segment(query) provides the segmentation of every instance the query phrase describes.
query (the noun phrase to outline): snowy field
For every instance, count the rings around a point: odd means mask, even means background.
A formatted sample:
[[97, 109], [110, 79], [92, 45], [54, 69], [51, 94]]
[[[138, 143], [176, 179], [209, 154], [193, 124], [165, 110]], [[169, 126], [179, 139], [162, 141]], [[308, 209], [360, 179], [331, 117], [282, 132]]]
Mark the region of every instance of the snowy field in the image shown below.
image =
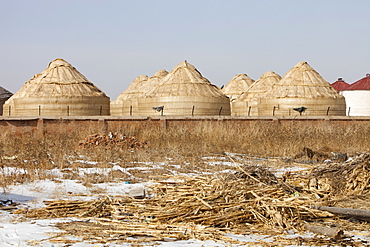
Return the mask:
[[[45, 202], [56, 200], [90, 200], [106, 195], [114, 196], [121, 195], [128, 195], [133, 191], [141, 190], [155, 181], [140, 181], [134, 176], [139, 172], [148, 173], [152, 170], [165, 169], [172, 175], [201, 175], [212, 174], [212, 171], [194, 169], [185, 173], [181, 167], [191, 165], [186, 162], [181, 164], [168, 157], [165, 162], [139, 162], [131, 167], [123, 167], [117, 162], [106, 168], [93, 168], [98, 162], [89, 160], [86, 156], [78, 157], [68, 157], [70, 162], [83, 164], [89, 167], [70, 170], [66, 169], [55, 169], [48, 171], [55, 178], [44, 180], [36, 181], [13, 185], [3, 188], [4, 193], [0, 194], [0, 201], [5, 205], [10, 202], [17, 203], [17, 208], [40, 208], [46, 206]], [[191, 247], [222, 246], [274, 246], [274, 236], [269, 236], [253, 234], [233, 235], [228, 235], [231, 239], [239, 240], [239, 243], [233, 243], [209, 241], [202, 241], [195, 239], [183, 241], [174, 241], [170, 239], [159, 242], [143, 244], [121, 244], [111, 243], [103, 244], [86, 242], [74, 236], [68, 236], [69, 243], [56, 242], [51, 236], [61, 231], [53, 225], [59, 222], [75, 221], [75, 218], [55, 219], [34, 219], [26, 218], [19, 214], [13, 214], [11, 210], [0, 210], [0, 246], [15, 246], [19, 247], [28, 246], [56, 247], [69, 246], [77, 247], [88, 246], [185, 246]], [[263, 165], [273, 162], [277, 163], [271, 170], [278, 176], [287, 171], [291, 172], [308, 170], [310, 165], [300, 164], [284, 164], [280, 158], [268, 158], [248, 157], [241, 154], [228, 154], [234, 162], [224, 156], [217, 156], [203, 157], [202, 161], [209, 166], [220, 166], [219, 173], [226, 173], [235, 171], [235, 163], [241, 166], [250, 164]], [[122, 181], [91, 183], [85, 183], [79, 179], [66, 179], [64, 174], [74, 172], [80, 179], [89, 174], [108, 174], [114, 171], [118, 171], [127, 174], [126, 178], [132, 178], [132, 183], [129, 179]], [[352, 238], [362, 240], [363, 245], [370, 245], [370, 232], [358, 231], [344, 233]], [[304, 235], [292, 232], [285, 232], [284, 238], [296, 238], [301, 237], [308, 238], [316, 235], [307, 231]], [[16, 172], [21, 173], [25, 171], [9, 166], [0, 170], [2, 176]]]

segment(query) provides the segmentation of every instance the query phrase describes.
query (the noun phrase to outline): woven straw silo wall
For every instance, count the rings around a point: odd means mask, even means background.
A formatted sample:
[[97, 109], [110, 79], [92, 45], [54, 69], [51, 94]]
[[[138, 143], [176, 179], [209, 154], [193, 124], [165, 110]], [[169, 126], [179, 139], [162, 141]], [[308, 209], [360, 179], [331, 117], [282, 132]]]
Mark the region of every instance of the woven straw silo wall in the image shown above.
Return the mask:
[[127, 89], [118, 96], [117, 99], [111, 102], [111, 116], [137, 116], [141, 114], [138, 107], [138, 99], [146, 92], [152, 90], [155, 86], [159, 84], [162, 78], [166, 76], [168, 73], [166, 70], [162, 69], [157, 71], [153, 76], [149, 78], [145, 75], [138, 76], [130, 85]]
[[258, 107], [259, 99], [265, 97], [266, 93], [271, 89], [273, 84], [277, 82], [281, 79], [280, 75], [279, 75], [272, 71], [269, 71], [265, 73], [256, 81], [244, 92], [236, 98], [231, 102], [232, 112], [231, 114], [234, 116], [258, 116]]
[[13, 99], [11, 103], [5, 104], [3, 108], [3, 115], [6, 116], [108, 116], [110, 113], [109, 98], [95, 97], [79, 97], [68, 98], [62, 97], [46, 98], [48, 97], [40, 98], [36, 98], [28, 97], [26, 98], [17, 98]]
[[[296, 116], [300, 115], [305, 116], [345, 116], [346, 112], [346, 104], [345, 100], [342, 96], [341, 98], [323, 98], [319, 99], [315, 98], [290, 98], [268, 99], [260, 99], [257, 108], [259, 116]], [[297, 111], [293, 110], [293, 108], [299, 108], [302, 107], [308, 108], [304, 112], [300, 113]]]
[[[163, 97], [141, 98], [138, 100], [139, 108], [139, 116], [163, 115], [186, 116], [204, 116], [221, 115], [226, 116], [231, 114], [230, 109], [230, 102], [228, 98], [222, 98], [199, 96], [171, 96], [167, 97]], [[157, 111], [152, 108], [155, 107], [160, 107], [163, 106], [163, 111]]]
[[[323, 116], [327, 115], [334, 116], [345, 116], [345, 111], [346, 105], [344, 97], [338, 94], [336, 90], [326, 81], [311, 67], [305, 62], [300, 62], [289, 71], [285, 75], [281, 80], [273, 84], [269, 92], [266, 93], [263, 98], [260, 98], [258, 102], [258, 116], [292, 116], [296, 115], [317, 116]], [[300, 113], [292, 109], [300, 107], [304, 107], [308, 109]]]
[[6, 101], [3, 108], [3, 114], [6, 116], [97, 116], [110, 114], [110, 99], [98, 88], [94, 84], [90, 82], [78, 71], [70, 64], [62, 59], [56, 59], [50, 63], [48, 67], [41, 73], [36, 75], [22, 86], [22, 88]]
[[138, 110], [137, 98], [145, 92], [145, 87], [148, 80], [148, 76], [144, 75], [139, 75], [141, 76], [136, 77], [126, 90], [119, 95], [116, 100], [112, 101], [110, 104], [110, 114], [113, 116], [131, 116], [136, 114]]
[[[168, 75], [164, 77], [158, 85], [138, 98], [138, 104], [139, 116], [162, 115], [187, 116], [200, 116], [223, 115], [230, 115], [230, 101], [228, 97], [222, 93], [220, 89], [216, 86], [211, 84], [207, 79], [203, 77], [195, 67], [185, 61], [177, 65]], [[154, 110], [153, 107], [163, 107], [163, 110], [159, 111]]]

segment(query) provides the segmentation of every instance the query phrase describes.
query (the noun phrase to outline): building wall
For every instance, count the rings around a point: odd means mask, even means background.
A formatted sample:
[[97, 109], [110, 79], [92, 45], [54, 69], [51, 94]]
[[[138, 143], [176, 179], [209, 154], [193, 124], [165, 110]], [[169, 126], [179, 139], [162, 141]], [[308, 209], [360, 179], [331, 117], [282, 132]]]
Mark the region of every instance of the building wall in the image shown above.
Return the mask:
[[347, 91], [342, 91], [342, 95], [345, 97], [346, 103], [346, 115], [349, 116], [370, 116], [370, 90], [349, 90]]

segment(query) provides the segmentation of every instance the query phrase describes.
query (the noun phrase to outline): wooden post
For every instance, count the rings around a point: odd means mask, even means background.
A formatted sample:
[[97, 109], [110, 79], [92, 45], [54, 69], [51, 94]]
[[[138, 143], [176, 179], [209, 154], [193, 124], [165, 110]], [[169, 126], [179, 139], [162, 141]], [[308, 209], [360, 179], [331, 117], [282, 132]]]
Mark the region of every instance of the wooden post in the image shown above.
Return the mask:
[[273, 116], [275, 116], [275, 110], [276, 106], [274, 106], [273, 109]]
[[38, 116], [42, 115], [41, 114], [41, 106], [39, 104], [38, 109]]
[[9, 104], [9, 111], [8, 115], [11, 116], [11, 106]]
[[329, 114], [330, 106], [329, 106], [327, 110], [326, 115], [328, 115]]
[[193, 105], [192, 110], [192, 116], [194, 116], [195, 105], [194, 107]]
[[219, 116], [220, 116], [223, 108], [222, 106], [219, 111]]
[[130, 106], [130, 116], [132, 116], [132, 108], [133, 108], [131, 104]]
[[251, 106], [249, 106], [248, 111], [248, 116], [250, 116], [251, 108]]
[[67, 116], [69, 116], [69, 106], [67, 106]]
[[348, 108], [348, 112], [347, 116], [350, 116], [350, 111], [351, 107]]

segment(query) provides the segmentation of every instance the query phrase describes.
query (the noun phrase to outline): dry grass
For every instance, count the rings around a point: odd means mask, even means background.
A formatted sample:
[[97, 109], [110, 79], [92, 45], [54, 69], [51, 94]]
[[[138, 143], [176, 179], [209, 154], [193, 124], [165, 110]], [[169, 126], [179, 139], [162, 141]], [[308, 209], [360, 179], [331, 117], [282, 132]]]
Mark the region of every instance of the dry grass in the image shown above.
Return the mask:
[[[291, 122], [251, 122], [244, 124], [234, 122], [222, 123], [204, 121], [185, 125], [171, 125], [166, 128], [162, 127], [142, 128], [136, 126], [118, 128], [110, 131], [122, 133], [128, 136], [132, 136], [150, 143], [149, 148], [133, 150], [123, 150], [119, 147], [114, 146], [89, 148], [83, 149], [78, 146], [79, 142], [87, 136], [103, 130], [89, 128], [72, 132], [47, 134], [41, 138], [32, 134], [18, 135], [6, 132], [0, 134], [0, 185], [4, 190], [11, 184], [46, 179], [53, 179], [54, 175], [48, 171], [55, 168], [63, 170], [64, 178], [79, 180], [86, 184], [102, 183], [108, 181], [123, 181], [130, 180], [134, 182], [147, 180], [151, 177], [160, 176], [170, 173], [164, 168], [160, 169], [153, 169], [149, 172], [143, 172], [137, 169], [131, 171], [136, 175], [137, 179], [129, 178], [127, 174], [116, 171], [105, 174], [93, 174], [81, 176], [78, 172], [78, 168], [85, 167], [112, 168], [113, 163], [125, 168], [142, 167], [149, 167], [157, 162], [168, 162], [168, 158], [171, 158], [171, 166], [179, 166], [174, 171], [183, 173], [202, 170], [209, 172], [222, 170], [222, 166], [210, 166], [200, 158], [222, 152], [240, 153], [250, 155], [280, 157], [292, 157], [306, 146], [315, 149], [325, 146], [335, 151], [351, 153], [370, 151], [370, 128], [369, 124], [356, 125], [346, 124], [337, 124], [326, 121], [319, 121], [310, 125], [301, 121]], [[9, 167], [13, 167], [14, 171], [5, 175], [4, 170]], [[85, 162], [70, 162], [79, 159]], [[86, 161], [93, 161], [98, 163], [90, 163]]]

